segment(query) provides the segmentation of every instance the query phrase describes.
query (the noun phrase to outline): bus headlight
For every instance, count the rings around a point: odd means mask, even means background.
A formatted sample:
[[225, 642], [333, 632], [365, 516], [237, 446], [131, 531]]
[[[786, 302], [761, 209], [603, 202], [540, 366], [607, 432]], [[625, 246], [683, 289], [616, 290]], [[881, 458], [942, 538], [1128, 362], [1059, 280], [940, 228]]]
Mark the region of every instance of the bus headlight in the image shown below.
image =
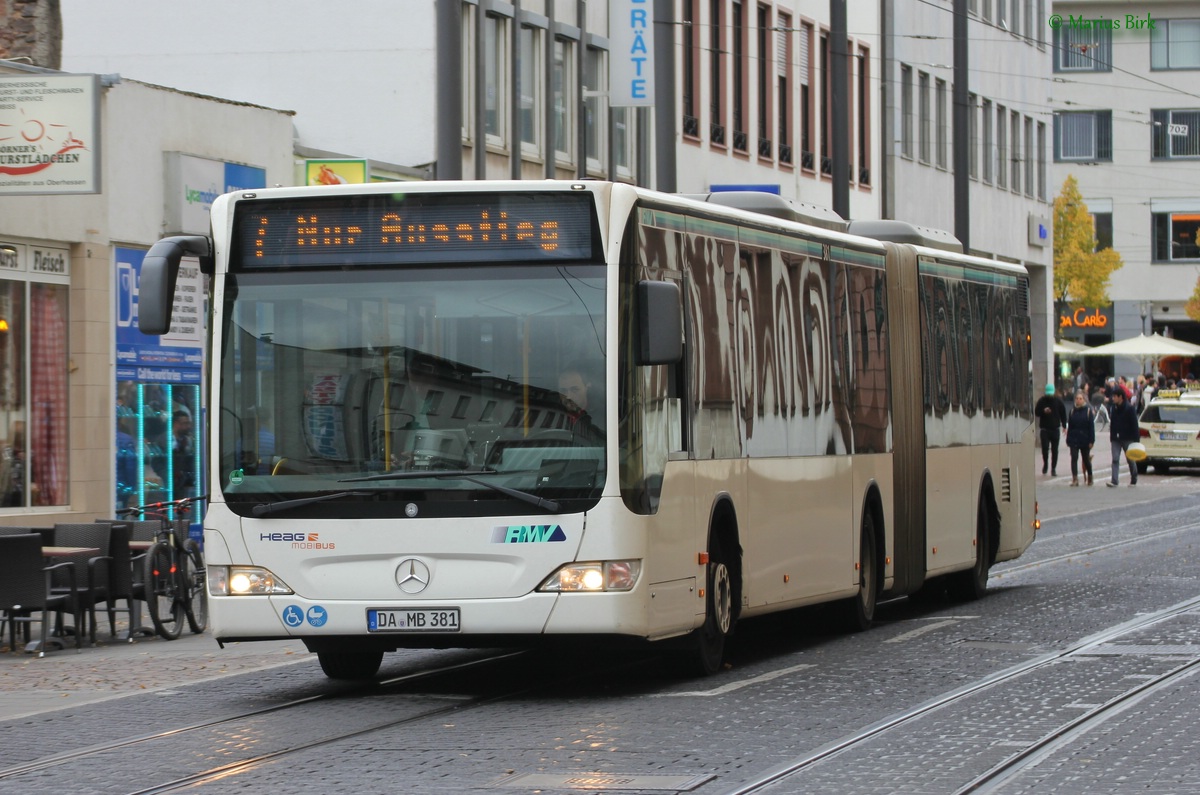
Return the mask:
[[617, 561], [601, 561], [569, 564], [556, 571], [540, 585], [538, 591], [549, 592], [584, 592], [629, 591], [635, 586], [640, 573], [641, 560], [619, 560]]
[[261, 595], [269, 595], [292, 594], [293, 592], [285, 583], [268, 570], [260, 567], [230, 566], [208, 566], [208, 581], [210, 594], [214, 596]]

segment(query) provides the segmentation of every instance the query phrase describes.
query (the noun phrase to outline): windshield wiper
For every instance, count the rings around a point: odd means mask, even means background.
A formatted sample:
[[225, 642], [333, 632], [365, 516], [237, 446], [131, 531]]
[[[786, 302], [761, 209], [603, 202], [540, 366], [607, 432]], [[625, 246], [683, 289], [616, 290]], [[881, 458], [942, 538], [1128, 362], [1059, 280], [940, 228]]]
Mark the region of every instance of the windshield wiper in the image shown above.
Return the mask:
[[262, 516], [325, 501], [354, 496], [368, 496], [372, 492], [362, 491], [342, 491], [310, 497], [266, 503], [257, 504], [250, 510], [254, 516]]
[[562, 506], [556, 501], [543, 498], [531, 493], [477, 479], [474, 475], [498, 474], [499, 470], [485, 469], [409, 471], [389, 473], [343, 479], [338, 482], [358, 482], [428, 478], [441, 479], [461, 479], [546, 510], [552, 513], [558, 513]]
[[463, 477], [468, 475], [491, 474], [496, 474], [498, 470], [487, 468], [480, 469], [444, 470], [412, 470], [392, 472], [341, 479], [337, 481], [342, 483], [414, 479], [433, 477]]

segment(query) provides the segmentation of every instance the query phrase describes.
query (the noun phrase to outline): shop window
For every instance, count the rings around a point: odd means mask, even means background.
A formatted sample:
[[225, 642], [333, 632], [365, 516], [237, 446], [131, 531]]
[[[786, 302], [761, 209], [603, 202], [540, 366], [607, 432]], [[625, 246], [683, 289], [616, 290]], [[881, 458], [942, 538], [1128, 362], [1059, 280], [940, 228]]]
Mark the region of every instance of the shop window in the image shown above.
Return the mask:
[[[203, 481], [203, 453], [199, 428], [200, 386], [193, 384], [176, 384], [134, 381], [119, 381], [117, 387], [116, 416], [116, 510], [151, 502], [168, 501], [200, 495]], [[260, 448], [255, 455], [262, 456], [266, 452]]]
[[0, 242], [0, 267], [6, 272], [0, 279], [0, 435], [0, 507], [17, 508], [66, 505], [69, 501], [69, 448], [67, 363], [68, 355], [68, 287], [66, 283], [39, 283], [33, 271], [51, 258], [66, 267], [67, 251]]

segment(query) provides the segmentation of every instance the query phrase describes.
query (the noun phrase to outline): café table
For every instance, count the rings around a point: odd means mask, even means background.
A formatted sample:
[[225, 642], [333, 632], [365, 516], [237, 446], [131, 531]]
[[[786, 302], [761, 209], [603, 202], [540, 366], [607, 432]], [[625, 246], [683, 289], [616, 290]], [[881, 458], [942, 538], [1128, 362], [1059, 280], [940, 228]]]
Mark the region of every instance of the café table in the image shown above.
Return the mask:
[[42, 552], [43, 556], [48, 558], [63, 557], [85, 554], [98, 554], [101, 549], [93, 547], [53, 546], [42, 546]]

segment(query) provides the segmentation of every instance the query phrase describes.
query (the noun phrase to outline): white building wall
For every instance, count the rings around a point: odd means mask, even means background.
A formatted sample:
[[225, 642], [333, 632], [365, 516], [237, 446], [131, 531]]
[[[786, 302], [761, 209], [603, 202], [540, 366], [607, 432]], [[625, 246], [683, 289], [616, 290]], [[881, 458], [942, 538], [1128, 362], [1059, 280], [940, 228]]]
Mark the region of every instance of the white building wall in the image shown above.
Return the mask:
[[[1051, 371], [1054, 330], [1052, 287], [1052, 199], [1057, 192], [1050, 169], [1051, 122], [1045, 97], [1051, 50], [1044, 2], [1005, 1], [1003, 25], [997, 0], [982, 0], [971, 4], [968, 28], [968, 91], [975, 96], [975, 139], [969, 142], [975, 166], [970, 184], [970, 250], [982, 256], [1023, 263], [1030, 270], [1035, 383], [1046, 383]], [[882, 148], [889, 168], [887, 210], [892, 218], [955, 232], [953, 115], [954, 59], [953, 3], [948, 0], [897, 0], [881, 5], [885, 15], [884, 32], [892, 43], [891, 60], [887, 65], [886, 107], [891, 135]], [[902, 65], [911, 68], [911, 156], [903, 151], [903, 106]], [[1010, 173], [1013, 153], [1010, 124], [1013, 110], [1021, 116], [1020, 187], [1014, 191]], [[937, 162], [937, 80], [945, 81], [945, 165]], [[929, 153], [923, 163], [920, 73], [929, 75]], [[1004, 163], [1000, 162], [996, 115], [1001, 105], [1005, 110], [1007, 148]], [[1030, 243], [1030, 217], [1047, 229], [1043, 246]], [[984, 139], [983, 100], [991, 101], [992, 133], [989, 147]], [[1025, 120], [1031, 121], [1035, 145], [1031, 153], [1025, 145]], [[1033, 185], [1027, 184], [1025, 164], [1033, 156]], [[1044, 125], [1045, 147], [1037, 149], [1038, 123]], [[988, 180], [983, 163], [988, 157], [993, 166]], [[1004, 186], [999, 185], [997, 169], [1005, 167]]]
[[72, 243], [116, 241], [149, 247], [164, 234], [164, 195], [163, 152], [175, 151], [216, 160], [241, 163], [266, 169], [268, 184], [291, 183], [291, 114], [271, 109], [190, 95], [134, 81], [125, 81], [101, 91], [101, 193], [93, 195], [0, 197], [0, 231], [20, 237]]
[[[724, 58], [726, 90], [724, 117], [718, 121], [726, 126], [726, 143], [714, 143], [710, 134], [712, 69], [707, 32], [711, 23], [711, 3], [699, 3], [700, 49], [698, 88], [699, 136], [677, 135], [679, 191], [689, 193], [707, 192], [712, 185], [751, 185], [778, 186], [781, 196], [826, 208], [833, 206], [832, 181], [820, 171], [821, 137], [820, 111], [824, 81], [818, 58], [820, 34], [829, 28], [829, 3], [825, 0], [787, 0], [770, 4], [772, 27], [779, 28], [781, 14], [792, 20], [790, 31], [772, 30], [769, 56], [774, 62], [771, 71], [772, 81], [777, 79], [777, 69], [786, 68], [791, 89], [788, 104], [794, 154], [792, 164], [783, 163], [779, 158], [778, 119], [780, 108], [777, 91], [772, 92], [770, 137], [774, 146], [771, 158], [762, 158], [757, 155], [758, 105], [755, 70], [758, 58], [756, 38], [750, 39], [747, 126], [751, 139], [747, 154], [736, 153], [730, 144], [732, 132], [731, 111], [733, 71], [732, 57]], [[848, 80], [851, 103], [850, 124], [852, 170], [849, 214], [856, 219], [880, 218], [880, 90], [880, 48], [878, 3], [867, 0], [849, 0], [847, 16], [853, 66]], [[807, 63], [801, 63], [803, 25], [811, 25], [812, 148], [815, 158], [812, 169], [801, 163], [801, 115], [799, 89]], [[869, 140], [868, 180], [860, 181], [858, 143], [858, 70], [865, 66], [858, 54], [865, 49], [869, 96], [866, 122]], [[783, 67], [778, 62], [779, 31], [790, 36], [791, 57]], [[677, 76], [686, 68], [682, 45], [676, 45]], [[755, 30], [756, 3], [747, 1], [748, 23]], [[686, 26], [679, 26], [678, 37], [686, 35]], [[682, 12], [677, 10], [677, 20], [683, 20]], [[725, 2], [727, 15], [731, 3]]]
[[[1055, 194], [1069, 174], [1075, 176], [1085, 202], [1092, 211], [1112, 209], [1113, 243], [1125, 266], [1113, 274], [1109, 289], [1114, 323], [1104, 331], [1114, 340], [1135, 336], [1145, 328], [1200, 343], [1200, 325], [1186, 317], [1183, 307], [1195, 288], [1200, 271], [1200, 259], [1154, 262], [1152, 212], [1168, 204], [1200, 214], [1200, 158], [1156, 159], [1152, 157], [1153, 109], [1200, 109], [1200, 69], [1151, 69], [1151, 31], [1129, 26], [1128, 15], [1161, 23], [1172, 19], [1200, 21], [1200, 3], [1193, 0], [1147, 2], [1135, 5], [1107, 0], [1060, 2], [1053, 3], [1053, 12], [1064, 20], [1063, 25], [1082, 24], [1082, 20], [1109, 20], [1121, 26], [1111, 32], [1112, 68], [1101, 72], [1055, 72], [1048, 95], [1054, 111], [1112, 110], [1112, 159], [1081, 161], [1058, 160], [1052, 167]], [[1117, 374], [1134, 374], [1142, 367], [1136, 360], [1120, 359], [1113, 362]], [[1149, 309], [1145, 323], [1141, 314]]]

